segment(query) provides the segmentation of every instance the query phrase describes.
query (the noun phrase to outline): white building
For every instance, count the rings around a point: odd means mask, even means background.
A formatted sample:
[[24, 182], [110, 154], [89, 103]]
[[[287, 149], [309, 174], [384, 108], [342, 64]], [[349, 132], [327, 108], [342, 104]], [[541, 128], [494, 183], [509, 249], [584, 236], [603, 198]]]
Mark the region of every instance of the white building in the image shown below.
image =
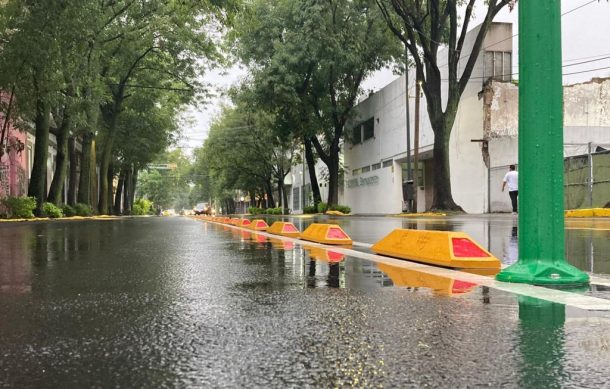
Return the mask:
[[[509, 164], [517, 163], [518, 87], [511, 82], [513, 33], [511, 23], [493, 23], [484, 41], [482, 53], [475, 65], [470, 81], [463, 94], [450, 138], [450, 159], [453, 199], [468, 213], [510, 211], [510, 202], [507, 194], [500, 191], [502, 178]], [[346, 175], [345, 182], [344, 203], [352, 208], [352, 212], [363, 214], [387, 214], [400, 213], [402, 209], [402, 183], [406, 173], [407, 148], [406, 137], [405, 80], [403, 75], [367, 98], [356, 107], [350, 131], [351, 135], [344, 148]], [[589, 143], [610, 144], [610, 98], [610, 80], [599, 80], [565, 88], [565, 129], [566, 155], [574, 155]], [[413, 148], [415, 115], [419, 117], [420, 124], [418, 173], [414, 175], [419, 212], [429, 209], [432, 203], [434, 169], [432, 157], [434, 135], [427, 115], [425, 97], [421, 95], [421, 111], [415, 112], [415, 74], [410, 72], [409, 101], [411, 116], [411, 156], [416, 152]], [[466, 52], [471, 48], [479, 26], [468, 33], [464, 47]], [[447, 78], [446, 69], [441, 63], [442, 78]], [[440, 52], [439, 59], [446, 58], [446, 53]], [[467, 60], [463, 54], [461, 66]], [[446, 82], [442, 93], [446, 97]]]
[[[517, 132], [518, 88], [509, 81], [518, 78], [518, 9], [511, 12], [506, 8], [497, 15], [483, 45], [483, 52], [476, 64], [469, 84], [463, 94], [451, 136], [450, 155], [452, 188], [454, 199], [466, 212], [475, 213], [510, 211], [510, 202], [507, 194], [500, 191], [502, 178], [509, 164], [518, 162]], [[346, 141], [343, 150], [345, 171], [344, 190], [339, 202], [350, 206], [355, 214], [394, 214], [402, 211], [402, 182], [406, 167], [406, 146], [405, 85], [404, 76], [396, 79], [387, 70], [364, 83], [366, 89], [390, 82], [383, 88], [370, 95], [356, 107], [352, 128], [347, 128], [345, 132], [353, 132], [358, 124], [360, 141]], [[589, 143], [608, 146], [610, 142], [609, 96], [610, 79], [610, 41], [602, 38], [610, 34], [610, 24], [605, 23], [610, 16], [610, 3], [567, 0], [562, 0], [562, 31], [565, 96], [565, 131], [564, 139], [566, 156], [586, 153]], [[425, 99], [421, 96], [419, 151], [420, 166], [415, 189], [418, 196], [418, 211], [425, 211], [432, 203], [432, 184], [434, 173], [431, 156], [434, 137], [428, 118]], [[309, 178], [305, 169], [305, 180], [301, 180], [302, 165], [297, 165], [292, 171], [293, 184], [290, 205], [294, 213], [302, 212], [294, 201], [303, 190], [307, 193]], [[414, 143], [415, 99], [414, 71], [410, 73], [409, 89], [411, 128], [411, 142]], [[478, 26], [469, 32], [464, 52], [467, 53]], [[485, 83], [491, 77], [507, 82]], [[482, 15], [476, 15], [472, 25], [482, 21]], [[319, 172], [325, 168], [319, 161], [317, 167]], [[593, 77], [603, 77], [595, 81], [587, 82]], [[446, 54], [441, 53], [438, 59], [446, 59]]]
[[[404, 76], [395, 80], [387, 86], [360, 103], [355, 109], [354, 122], [363, 124], [356, 127], [350, 144], [346, 144], [344, 151], [345, 163], [348, 173], [345, 190], [345, 203], [356, 213], [400, 213], [402, 209], [402, 180], [407, 158], [406, 134], [405, 83]], [[512, 66], [512, 25], [507, 23], [492, 23], [482, 47], [493, 46], [493, 50], [485, 51], [475, 64], [470, 81], [463, 94], [452, 132], [450, 143], [450, 155], [451, 177], [454, 199], [468, 213], [484, 213], [487, 209], [486, 185], [487, 167], [482, 156], [481, 145], [470, 140], [483, 138], [483, 100], [479, 97], [485, 80], [493, 76], [509, 79]], [[419, 146], [419, 156], [420, 164], [415, 184], [418, 201], [418, 211], [423, 211], [431, 207], [433, 192], [433, 168], [432, 153], [434, 137], [427, 113], [425, 97], [421, 96], [421, 108], [419, 113], [415, 113], [415, 75], [413, 70], [410, 75], [409, 98], [411, 117], [411, 140], [414, 140], [414, 120], [417, 115], [420, 123]], [[471, 49], [479, 27], [475, 27], [467, 35], [464, 47], [467, 54]], [[442, 78], [447, 79], [447, 67], [439, 62]], [[446, 59], [446, 53], [442, 50], [438, 59]], [[463, 54], [460, 65], [464, 66], [467, 56]], [[444, 83], [442, 92], [445, 97], [448, 83]], [[362, 135], [360, 143], [357, 135], [360, 130]]]

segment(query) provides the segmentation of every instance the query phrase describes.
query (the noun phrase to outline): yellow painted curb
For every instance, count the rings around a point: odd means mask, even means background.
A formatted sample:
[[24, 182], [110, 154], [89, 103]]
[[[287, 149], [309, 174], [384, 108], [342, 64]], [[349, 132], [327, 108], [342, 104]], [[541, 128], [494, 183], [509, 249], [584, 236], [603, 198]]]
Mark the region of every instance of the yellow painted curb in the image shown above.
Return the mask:
[[301, 235], [301, 239], [331, 245], [352, 245], [352, 240], [342, 229], [339, 225], [333, 224], [312, 223]]
[[443, 213], [427, 212], [423, 212], [421, 213], [402, 213], [397, 215], [393, 215], [393, 216], [406, 217], [438, 217], [447, 216], [447, 214]]
[[295, 227], [293, 223], [276, 221], [271, 225], [267, 231], [268, 233], [295, 238], [299, 238], [300, 234], [299, 230]]
[[0, 219], [0, 222], [5, 223], [25, 222], [26, 222], [47, 221], [52, 219], [48, 218], [19, 218], [17, 219]]
[[592, 208], [588, 209], [565, 210], [565, 217], [569, 218], [590, 217], [610, 217], [610, 208]]
[[329, 210], [331, 211], [326, 211], [325, 214], [327, 215], [344, 216], [349, 214], [342, 213], [344, 212], [333, 210]]
[[371, 247], [372, 251], [378, 254], [452, 268], [473, 268], [480, 269], [487, 268], [500, 269], [501, 265], [500, 261], [490, 253], [475, 242], [465, 233], [458, 232], [403, 229], [396, 229]]

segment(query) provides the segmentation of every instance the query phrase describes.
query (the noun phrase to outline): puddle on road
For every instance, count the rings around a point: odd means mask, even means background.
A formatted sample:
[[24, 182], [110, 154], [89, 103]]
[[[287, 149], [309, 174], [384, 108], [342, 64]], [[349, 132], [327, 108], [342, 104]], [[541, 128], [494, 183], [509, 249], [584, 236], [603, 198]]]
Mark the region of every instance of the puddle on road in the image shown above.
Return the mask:
[[66, 225], [55, 229], [24, 226], [14, 232], [11, 246], [0, 254], [0, 282], [8, 288], [0, 289], [0, 386], [25, 387], [113, 386], [128, 387], [268, 387], [272, 386], [503, 387], [604, 387], [610, 374], [610, 317], [538, 300], [520, 298], [505, 292], [345, 256], [339, 252], [296, 244], [224, 227], [181, 219], [169, 220], [158, 219]]

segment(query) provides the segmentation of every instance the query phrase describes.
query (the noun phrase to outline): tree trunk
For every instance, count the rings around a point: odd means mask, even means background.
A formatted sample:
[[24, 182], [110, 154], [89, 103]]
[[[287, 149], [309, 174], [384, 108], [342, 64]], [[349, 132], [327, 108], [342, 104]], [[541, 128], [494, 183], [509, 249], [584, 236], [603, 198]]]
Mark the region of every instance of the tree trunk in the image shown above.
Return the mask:
[[125, 85], [121, 84], [118, 92], [114, 97], [114, 101], [110, 107], [106, 107], [106, 113], [103, 117], [107, 126], [107, 130], [100, 160], [100, 176], [99, 199], [98, 208], [101, 214], [109, 211], [109, 203], [112, 196], [108, 197], [108, 188], [112, 186], [112, 183], [107, 179], [111, 162], [112, 162], [112, 153], [115, 133], [117, 125], [118, 115], [121, 110], [124, 97]]
[[99, 192], [98, 212], [101, 214], [107, 214], [109, 210], [109, 201], [108, 192], [111, 185], [108, 179], [112, 156], [113, 138], [112, 140], [113, 135], [111, 130], [109, 129], [102, 151], [102, 154], [100, 160], [100, 170], [99, 175], [100, 177], [98, 194]]
[[35, 140], [34, 159], [28, 191], [28, 195], [36, 198], [37, 206], [35, 213], [38, 217], [42, 215], [42, 206], [46, 199], [46, 182], [49, 138], [50, 106], [39, 98], [36, 103], [35, 131], [36, 129]]
[[73, 206], [76, 204], [77, 173], [77, 158], [75, 142], [75, 137], [71, 136], [68, 140], [69, 169], [68, 195], [67, 201], [68, 205]]
[[125, 175], [123, 187], [123, 214], [130, 215], [132, 210], [132, 204], [131, 196], [132, 188], [131, 190], [132, 175], [132, 171], [133, 167], [130, 163], [125, 169]]
[[56, 135], [57, 145], [56, 165], [48, 196], [48, 201], [59, 206], [62, 200], [62, 194], [66, 178], [68, 161], [68, 142], [71, 120], [69, 115], [65, 110], [61, 126], [58, 130]]
[[138, 170], [136, 166], [134, 165], [132, 169], [130, 184], [129, 189], [129, 207], [130, 211], [133, 207], [133, 206], [135, 199], [135, 195], [137, 183], [138, 175]]
[[329, 173], [329, 181], [328, 186], [329, 190], [328, 195], [328, 200], [327, 202], [329, 206], [338, 204], [338, 196], [339, 174], [339, 162], [338, 155], [331, 152], [329, 158], [329, 164], [327, 165]]
[[267, 208], [275, 208], [275, 202], [273, 194], [273, 188], [271, 179], [267, 179], [266, 181], [267, 203]]
[[91, 205], [90, 197], [91, 181], [91, 168], [93, 135], [93, 132], [87, 132], [83, 135], [82, 142], [82, 148], [80, 168], [80, 173], [77, 199], [79, 204], [80, 203]]
[[113, 185], [112, 185], [114, 177], [114, 167], [113, 163], [110, 163], [107, 171], [106, 180], [107, 180], [106, 197], [108, 201], [107, 207], [105, 210], [105, 214], [112, 214], [113, 206], [112, 208], [113, 190]]
[[310, 179], [311, 187], [314, 203], [316, 207], [322, 200], [316, 173], [315, 166], [315, 160], [312, 148], [311, 140], [308, 138], [304, 138], [305, 152], [305, 157], [308, 169]]
[[290, 208], [288, 204], [288, 195], [286, 189], [286, 187], [283, 183], [282, 185], [282, 193], [283, 197], [284, 207], [282, 211], [283, 214], [288, 214], [288, 211]]
[[434, 177], [434, 198], [431, 210], [441, 210], [464, 211], [461, 207], [454, 202], [452, 195], [450, 177], [449, 149], [450, 129], [449, 125], [442, 123], [439, 127], [434, 129], [435, 139], [433, 149]]
[[114, 214], [116, 215], [120, 215], [121, 213], [121, 203], [123, 192], [123, 187], [125, 182], [126, 172], [126, 168], [122, 167], [120, 171], [120, 173], [117, 185], [115, 197], [114, 202]]

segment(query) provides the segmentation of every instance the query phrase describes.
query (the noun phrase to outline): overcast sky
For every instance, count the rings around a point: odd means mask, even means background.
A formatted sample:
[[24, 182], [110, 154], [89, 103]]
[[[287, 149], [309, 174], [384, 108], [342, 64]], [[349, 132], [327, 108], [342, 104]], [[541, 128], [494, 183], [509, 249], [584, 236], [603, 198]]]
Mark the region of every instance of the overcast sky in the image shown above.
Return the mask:
[[[610, 3], [603, 0], [562, 0], [562, 32], [564, 85], [587, 81], [594, 77], [610, 77], [610, 7]], [[236, 66], [230, 69], [211, 72], [204, 77], [204, 81], [213, 85], [214, 96], [206, 106], [192, 109], [187, 114], [190, 123], [184, 125], [179, 146], [189, 155], [194, 148], [202, 145], [212, 121], [218, 116], [221, 106], [230, 102], [222, 95], [228, 88], [239, 83], [239, 80], [246, 76], [246, 70]], [[510, 13], [507, 8], [496, 17], [495, 22], [513, 22], [513, 73], [518, 71], [518, 26], [517, 8]], [[396, 78], [389, 69], [375, 73], [362, 84], [365, 90], [379, 90]], [[484, 9], [483, 1], [479, 1], [478, 12], [470, 25], [474, 27], [482, 21]]]

